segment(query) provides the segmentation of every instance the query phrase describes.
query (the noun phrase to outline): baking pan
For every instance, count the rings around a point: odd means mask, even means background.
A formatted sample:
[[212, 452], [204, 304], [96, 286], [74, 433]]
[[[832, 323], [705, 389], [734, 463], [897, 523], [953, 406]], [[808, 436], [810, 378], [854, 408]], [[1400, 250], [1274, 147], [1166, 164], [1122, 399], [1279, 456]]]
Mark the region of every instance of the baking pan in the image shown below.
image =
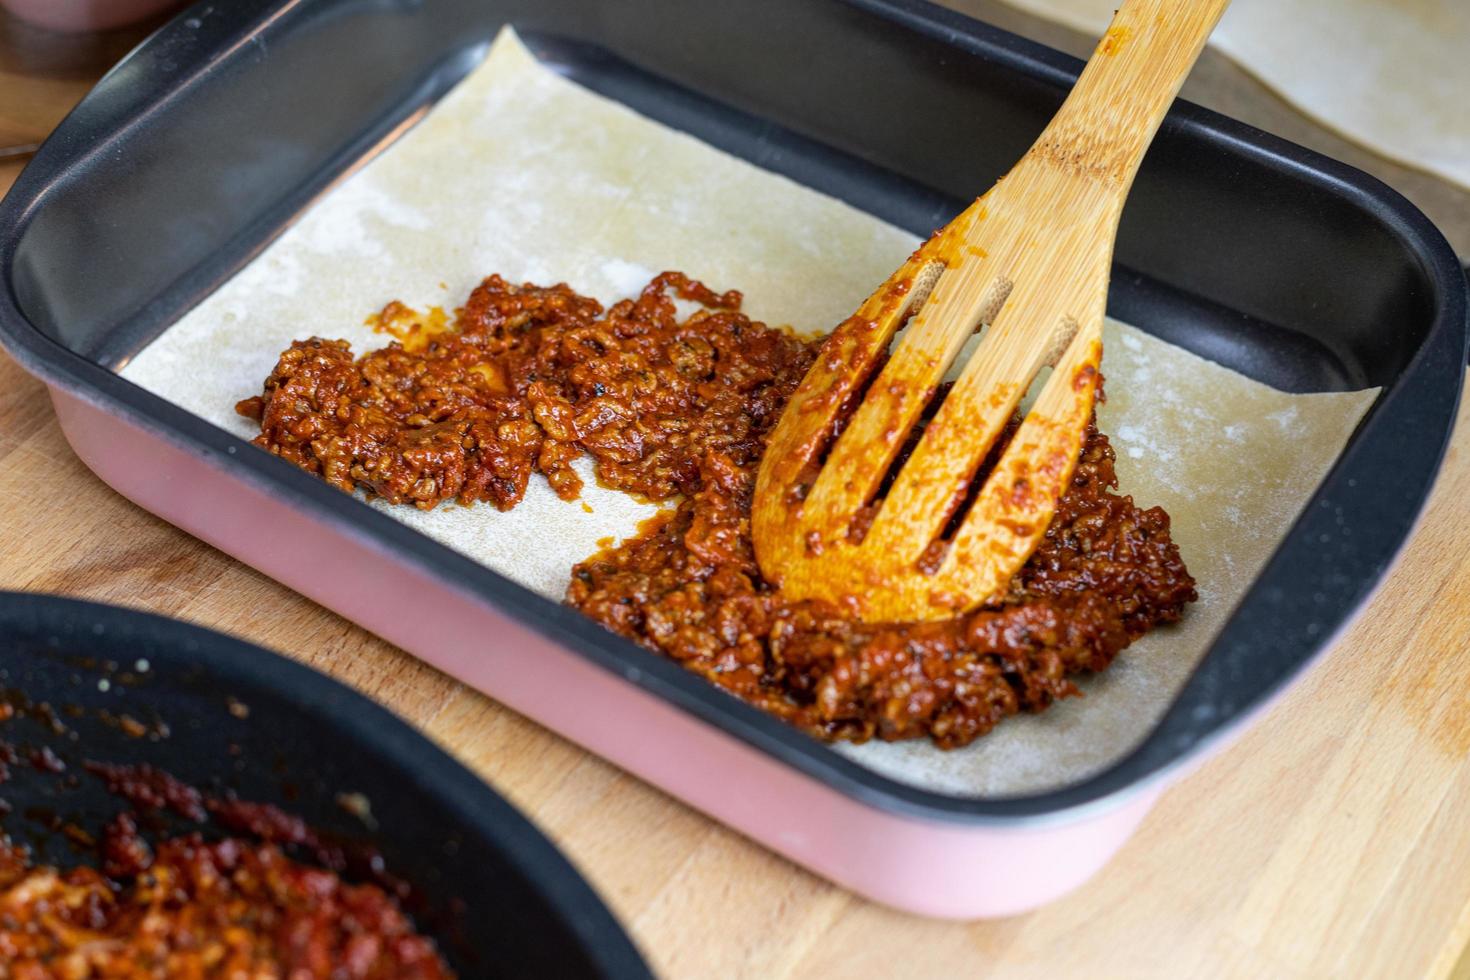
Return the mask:
[[189, 8], [109, 74], [38, 153], [0, 209], [0, 342], [49, 386], [66, 436], [88, 466], [134, 501], [808, 867], [872, 898], [926, 914], [962, 917], [1007, 914], [1035, 906], [1083, 882], [1117, 850], [1167, 783], [1225, 742], [1323, 651], [1386, 574], [1421, 511], [1454, 421], [1466, 349], [1467, 286], [1443, 237], [1399, 195], [1364, 174], [1186, 103], [1171, 112], [1137, 181], [1122, 227], [1109, 311], [1116, 316], [1267, 383], [1293, 391], [1384, 388], [1321, 488], [1156, 728], [1111, 768], [1052, 791], [1003, 799], [959, 798], [902, 785], [875, 773], [307, 475], [118, 378], [112, 370], [248, 261], [318, 195], [386, 144], [473, 65], [507, 22], [553, 68], [654, 118], [922, 235], [940, 225], [1019, 157], [1062, 101], [1080, 62], [918, 0], [725, 0], [719, 3], [583, 0], [244, 0]]
[[[106, 790], [101, 780], [82, 774], [85, 761], [154, 766], [208, 793], [232, 791], [244, 800], [279, 805], [343, 847], [379, 853], [387, 872], [410, 886], [406, 907], [462, 977], [519, 976], [650, 977], [635, 948], [594, 893], [546, 839], [492, 790], [407, 725], [345, 686], [277, 655], [210, 631], [139, 612], [40, 595], [0, 593], [0, 691], [7, 701], [50, 705], [0, 725], [0, 736], [24, 755], [47, 748], [67, 765], [64, 773], [39, 772], [17, 764], [0, 790], [0, 827], [46, 862], [68, 867], [97, 856], [53, 828], [68, 823], [96, 836], [108, 819], [127, 805]], [[338, 794], [361, 794], [370, 805], [368, 822], [340, 806]], [[138, 723], [131, 735], [118, 727], [123, 716]]]

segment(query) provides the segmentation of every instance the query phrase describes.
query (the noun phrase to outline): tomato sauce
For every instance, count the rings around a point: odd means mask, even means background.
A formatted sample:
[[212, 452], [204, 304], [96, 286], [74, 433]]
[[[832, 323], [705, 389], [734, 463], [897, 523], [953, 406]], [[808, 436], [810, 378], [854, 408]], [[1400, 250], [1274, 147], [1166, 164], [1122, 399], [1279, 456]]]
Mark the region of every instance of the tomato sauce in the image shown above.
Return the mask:
[[[1001, 598], [975, 611], [937, 622], [869, 624], [841, 603], [789, 600], [762, 578], [754, 558], [749, 519], [754, 480], [768, 433], [823, 345], [746, 318], [738, 292], [717, 293], [679, 273], [665, 272], [635, 297], [606, 308], [562, 284], [550, 288], [486, 278], [453, 318], [420, 315], [392, 303], [376, 321], [401, 339], [357, 357], [346, 342], [314, 338], [291, 344], [257, 395], [236, 407], [262, 426], [255, 443], [342, 488], [428, 509], [450, 501], [513, 508], [537, 471], [567, 500], [581, 489], [571, 461], [589, 455], [600, 483], [672, 505], [672, 512], [634, 537], [575, 566], [565, 601], [606, 627], [685, 666], [713, 684], [823, 739], [930, 739], [945, 749], [966, 745], [1012, 714], [1038, 711], [1077, 692], [1076, 675], [1106, 668], [1122, 649], [1152, 628], [1177, 621], [1196, 590], [1170, 534], [1169, 515], [1118, 493], [1113, 454], [1106, 437], [1090, 424], [1077, 467], [1042, 543]], [[675, 298], [699, 303], [698, 311], [681, 319]]]

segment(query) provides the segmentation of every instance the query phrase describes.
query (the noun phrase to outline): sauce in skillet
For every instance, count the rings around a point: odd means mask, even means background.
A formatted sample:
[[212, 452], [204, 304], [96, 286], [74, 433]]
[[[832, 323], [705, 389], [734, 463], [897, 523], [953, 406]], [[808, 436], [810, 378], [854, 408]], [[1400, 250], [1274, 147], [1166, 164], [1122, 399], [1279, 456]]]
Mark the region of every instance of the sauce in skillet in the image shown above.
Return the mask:
[[102, 842], [104, 871], [84, 866], [67, 871], [30, 865], [24, 851], [0, 840], [0, 975], [23, 980], [166, 977], [176, 980], [210, 977], [291, 978], [350, 978], [354, 980], [436, 980], [452, 976], [429, 940], [417, 934], [392, 897], [373, 884], [347, 884], [335, 873], [292, 861], [276, 844], [231, 839], [210, 843], [195, 835], [166, 840], [155, 850], [139, 836], [133, 819], [122, 814], [110, 824]]
[[[382, 870], [382, 857], [370, 849], [327, 842], [299, 818], [272, 805], [207, 794], [154, 767], [87, 762], [80, 766], [129, 807], [113, 817], [98, 839], [55, 813], [26, 810], [27, 818], [41, 821], [49, 833], [64, 834], [75, 848], [97, 854], [96, 867], [61, 868], [37, 865], [0, 830], [0, 978], [19, 980], [127, 980], [156, 977], [183, 980], [210, 977], [295, 980], [447, 980], [454, 976], [430, 939], [418, 933], [400, 903], [410, 890]], [[154, 847], [139, 829], [165, 812], [199, 824], [210, 819], [230, 836], [209, 841], [197, 833], [169, 837]], [[43, 747], [30, 753], [32, 767], [53, 776], [68, 771], [59, 758]], [[12, 768], [24, 755], [0, 740], [0, 763]]]

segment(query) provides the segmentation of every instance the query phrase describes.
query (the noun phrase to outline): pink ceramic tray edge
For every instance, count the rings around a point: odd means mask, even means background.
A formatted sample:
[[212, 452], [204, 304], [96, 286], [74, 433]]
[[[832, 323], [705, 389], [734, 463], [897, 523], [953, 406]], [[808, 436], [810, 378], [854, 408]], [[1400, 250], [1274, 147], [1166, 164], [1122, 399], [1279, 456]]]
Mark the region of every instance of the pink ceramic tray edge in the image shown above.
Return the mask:
[[306, 517], [291, 507], [169, 441], [57, 387], [51, 392], [64, 433], [83, 462], [125, 497], [474, 687], [795, 861], [871, 899], [918, 914], [950, 918], [996, 917], [1027, 911], [1073, 890], [1097, 872], [1132, 833], [1164, 787], [1162, 780], [1070, 819], [1019, 822], [1015, 826], [937, 822], [896, 814], [855, 800], [630, 684], [516, 621], [429, 578], [408, 564], [386, 564], [381, 554]]

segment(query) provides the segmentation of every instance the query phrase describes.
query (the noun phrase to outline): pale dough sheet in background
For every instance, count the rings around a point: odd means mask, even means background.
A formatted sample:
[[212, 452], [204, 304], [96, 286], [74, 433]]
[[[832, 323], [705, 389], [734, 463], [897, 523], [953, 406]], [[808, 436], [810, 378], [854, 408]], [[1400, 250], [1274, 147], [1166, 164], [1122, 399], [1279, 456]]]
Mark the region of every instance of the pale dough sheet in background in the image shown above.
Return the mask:
[[[1464, 0], [1232, 0], [1210, 43], [1311, 117], [1385, 157], [1415, 166], [1470, 189], [1470, 21], [1470, 5]], [[1119, 0], [1004, 0], [1011, 5], [1086, 33], [1101, 36]]]
[[[314, 335], [347, 338], [359, 353], [386, 341], [363, 325], [364, 317], [395, 298], [418, 307], [457, 304], [488, 273], [547, 284], [562, 280], [606, 303], [627, 296], [664, 268], [684, 270], [719, 289], [742, 288], [752, 317], [816, 332], [837, 324], [913, 250], [916, 238], [847, 206], [662, 127], [542, 69], [513, 36], [505, 35], [487, 60], [403, 139], [324, 198], [255, 261], [125, 366], [123, 376], [246, 439], [257, 431], [232, 411], [235, 401], [255, 393], [290, 340]], [[1344, 444], [1375, 392], [1286, 396], [1125, 326], [1112, 324], [1106, 338], [1107, 403], [1099, 415], [1115, 444], [1122, 487], [1143, 503], [1164, 505], [1202, 596], [1180, 627], [1161, 630], [1127, 651], [1106, 674], [1085, 682], [1088, 697], [1065, 701], [1042, 715], [1010, 720], [966, 750], [944, 753], [929, 744], [842, 746], [839, 751], [905, 781], [962, 794], [1010, 793], [1066, 782], [1117, 757], [1153, 724]], [[537, 476], [521, 506], [509, 513], [447, 505], [430, 512], [376, 503], [383, 511], [549, 597], [561, 598], [570, 568], [607, 535], [626, 536], [653, 508], [588, 482], [582, 504], [561, 502]]]

